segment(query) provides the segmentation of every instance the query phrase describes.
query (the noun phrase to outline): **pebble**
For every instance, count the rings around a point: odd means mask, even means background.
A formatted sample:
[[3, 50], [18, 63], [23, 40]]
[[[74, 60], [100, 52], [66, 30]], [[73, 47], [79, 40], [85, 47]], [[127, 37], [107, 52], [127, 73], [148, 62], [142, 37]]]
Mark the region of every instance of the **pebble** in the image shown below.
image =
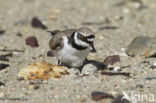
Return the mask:
[[156, 66], [156, 62], [152, 64], [154, 65], [152, 66]]
[[120, 68], [122, 67], [117, 66], [116, 66], [112, 69], [116, 72], [123, 70]]
[[127, 54], [131, 56], [142, 56], [149, 57], [155, 55], [156, 51], [156, 41], [155, 43], [156, 39], [154, 38], [153, 38], [145, 36], [140, 36], [133, 39], [133, 40], [128, 47], [128, 49], [126, 51]]
[[113, 56], [109, 56], [105, 58], [103, 62], [105, 66], [106, 65], [112, 65], [116, 63], [116, 62], [120, 62], [120, 57], [117, 55], [111, 55]]
[[92, 64], [87, 64], [83, 67], [82, 72], [82, 74], [93, 74], [97, 72], [97, 67]]
[[18, 37], [22, 37], [23, 35], [23, 34], [19, 32], [16, 34]]
[[24, 78], [22, 77], [17, 77], [17, 80], [20, 81], [24, 80]]
[[92, 100], [97, 101], [105, 98], [109, 98], [113, 99], [115, 97], [113, 95], [103, 92], [95, 91], [91, 93], [92, 99]]
[[0, 30], [0, 35], [4, 34], [5, 32], [5, 30]]
[[26, 88], [30, 90], [34, 90], [39, 89], [39, 85], [37, 84], [33, 85], [28, 85]]
[[0, 98], [4, 97], [6, 95], [2, 92], [0, 92]]
[[51, 50], [47, 52], [47, 56], [50, 57], [54, 57], [54, 55], [52, 51]]
[[0, 81], [0, 86], [4, 85], [3, 86], [6, 84]]
[[75, 75], [76, 75], [80, 74], [80, 70], [76, 68], [71, 68], [67, 70], [70, 74]]
[[9, 66], [10, 65], [6, 64], [0, 63], [0, 70], [2, 70]]
[[137, 83], [136, 88], [144, 88], [144, 85], [140, 84], [138, 84]]
[[47, 29], [47, 27], [41, 22], [42, 21], [37, 18], [38, 17], [33, 17], [32, 22], [31, 20], [32, 24], [32, 27], [36, 28]]
[[1, 55], [0, 57], [0, 61], [9, 61], [8, 57], [7, 59], [6, 56]]
[[39, 46], [37, 38], [34, 36], [29, 36], [31, 37], [27, 37], [25, 41], [26, 43], [26, 45], [28, 45], [32, 47], [38, 47]]
[[130, 13], [130, 9], [129, 8], [125, 8], [124, 7], [123, 12], [127, 14]]
[[156, 69], [156, 66], [153, 65], [148, 68], [150, 69]]

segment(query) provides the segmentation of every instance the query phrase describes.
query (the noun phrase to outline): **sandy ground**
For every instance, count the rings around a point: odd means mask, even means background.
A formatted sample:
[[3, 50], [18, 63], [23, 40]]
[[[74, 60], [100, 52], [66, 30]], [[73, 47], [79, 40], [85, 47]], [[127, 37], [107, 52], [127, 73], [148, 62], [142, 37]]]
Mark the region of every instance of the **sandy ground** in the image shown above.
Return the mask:
[[[152, 77], [156, 77], [156, 69], [152, 70], [148, 68], [155, 62], [156, 62], [156, 58], [148, 58], [130, 57], [122, 55], [120, 57], [122, 62], [115, 64], [118, 66], [128, 66], [121, 71], [126, 72], [130, 72], [132, 77], [128, 78], [123, 76], [107, 76], [97, 73], [87, 76], [77, 76], [62, 78], [58, 80], [48, 79], [50, 80], [45, 80], [41, 83], [38, 83], [39, 87], [38, 89], [27, 89], [27, 87], [30, 83], [30, 81], [17, 81], [17, 74], [22, 68], [39, 60], [43, 59], [49, 62], [56, 64], [58, 60], [55, 58], [47, 57], [46, 53], [49, 49], [48, 43], [51, 37], [51, 35], [46, 32], [46, 30], [37, 29], [32, 27], [30, 21], [35, 16], [42, 20], [44, 24], [48, 27], [48, 30], [53, 30], [57, 29], [61, 30], [69, 28], [78, 28], [84, 26], [91, 28], [96, 34], [95, 46], [98, 52], [94, 54], [93, 53], [88, 56], [88, 59], [103, 62], [104, 58], [107, 56], [115, 54], [122, 54], [122, 48], [127, 48], [128, 44], [137, 36], [143, 35], [152, 37], [156, 36], [156, 0], [143, 0], [143, 8], [137, 8], [138, 4], [132, 2], [119, 6], [117, 5], [123, 0], [53, 0], [0, 0], [0, 28], [7, 31], [2, 35], [0, 35], [0, 48], [6, 47], [8, 49], [15, 49], [24, 50], [25, 53], [13, 52], [13, 57], [9, 57], [10, 61], [4, 63], [8, 63], [10, 66], [5, 69], [0, 71], [0, 81], [6, 84], [4, 86], [0, 86], [0, 94], [3, 96], [0, 99], [0, 103], [97, 103], [92, 100], [90, 95], [94, 91], [102, 91], [114, 94], [122, 93], [124, 90], [129, 96], [133, 92], [136, 94], [146, 94], [150, 97], [152, 93], [155, 97], [155, 101], [153, 102], [142, 100], [137, 103], [156, 103], [156, 83], [156, 79], [148, 80], [145, 78]], [[29, 36], [36, 36], [39, 42], [40, 47], [36, 48], [31, 48], [25, 44], [25, 38]], [[101, 22], [107, 20], [105, 19], [109, 19], [110, 23], [105, 23], [97, 25], [82, 25], [83, 22]], [[99, 28], [106, 26], [116, 26], [116, 29], [107, 29], [99, 30]], [[105, 100], [98, 101], [98, 103], [109, 103], [112, 99], [103, 99]], [[138, 85], [143, 85], [143, 88], [135, 87]], [[17, 34], [19, 32], [23, 35], [19, 37]], [[8, 52], [0, 52], [0, 54], [5, 54]], [[148, 61], [150, 63], [142, 62], [144, 61]]]

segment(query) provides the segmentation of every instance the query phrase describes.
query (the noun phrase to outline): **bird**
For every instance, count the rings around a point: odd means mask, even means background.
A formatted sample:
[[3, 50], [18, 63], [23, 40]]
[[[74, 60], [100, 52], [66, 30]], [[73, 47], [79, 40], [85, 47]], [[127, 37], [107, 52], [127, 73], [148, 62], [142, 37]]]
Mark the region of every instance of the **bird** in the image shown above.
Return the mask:
[[60, 65], [59, 63], [61, 62], [67, 66], [71, 67], [75, 67], [78, 68], [83, 66], [84, 65], [84, 61], [87, 60], [87, 57], [90, 52], [96, 52], [96, 50], [94, 46], [94, 42], [95, 36], [92, 30], [86, 27], [82, 27], [78, 29], [68, 29], [60, 31], [61, 30], [47, 31], [51, 33], [52, 37], [50, 40], [49, 45], [50, 48], [54, 54], [54, 55], [58, 60], [58, 65]]

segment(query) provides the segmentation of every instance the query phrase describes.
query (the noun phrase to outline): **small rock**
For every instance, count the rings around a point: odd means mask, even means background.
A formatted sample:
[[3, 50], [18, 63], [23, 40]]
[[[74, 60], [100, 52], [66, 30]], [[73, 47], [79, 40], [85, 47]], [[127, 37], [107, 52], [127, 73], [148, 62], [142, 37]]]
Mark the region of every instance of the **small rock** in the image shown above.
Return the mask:
[[2, 92], [0, 92], [0, 98], [4, 97], [6, 95]]
[[47, 28], [37, 17], [34, 17], [32, 20], [32, 27], [44, 29], [48, 29]]
[[24, 78], [22, 77], [18, 77], [17, 80], [20, 81], [24, 80]]
[[0, 35], [4, 34], [5, 32], [5, 30], [0, 30]]
[[41, 79], [37, 79], [32, 81], [31, 81], [28, 83], [32, 85], [37, 84], [42, 84], [43, 82], [43, 80]]
[[22, 33], [18, 32], [16, 35], [20, 37], [24, 36], [23, 35]]
[[156, 62], [152, 64], [154, 65], [152, 66], [156, 66]]
[[96, 101], [106, 98], [110, 98], [113, 99], [115, 97], [112, 95], [104, 92], [100, 92], [96, 91], [94, 93], [93, 91], [91, 95], [93, 100]]
[[120, 67], [117, 66], [112, 69], [116, 72], [123, 70], [121, 68], [121, 67]]
[[0, 63], [0, 70], [2, 70], [9, 66], [10, 65], [6, 64]]
[[150, 69], [156, 69], [156, 66], [153, 65], [148, 68]]
[[145, 36], [141, 36], [134, 38], [134, 39], [130, 44], [128, 47], [128, 49], [126, 51], [127, 54], [131, 56], [143, 56], [148, 57], [152, 56], [156, 54], [156, 43], [154, 38], [152, 38]]
[[140, 84], [138, 84], [137, 83], [136, 88], [144, 88], [144, 85]]
[[120, 62], [120, 57], [117, 55], [111, 55], [113, 56], [109, 56], [104, 59], [103, 63], [106, 65], [112, 65], [116, 63], [116, 62]]
[[83, 67], [82, 72], [82, 74], [93, 74], [97, 72], [97, 67], [92, 64], [87, 64]]
[[7, 59], [6, 56], [1, 55], [0, 57], [0, 61], [9, 61], [8, 57]]
[[50, 57], [54, 57], [54, 55], [52, 51], [51, 50], [47, 52], [47, 56]]
[[80, 70], [76, 68], [72, 68], [68, 69], [68, 72], [71, 74], [76, 75], [80, 74]]
[[156, 77], [147, 77], [144, 79], [149, 80], [156, 80]]
[[39, 85], [37, 84], [33, 85], [28, 85], [26, 88], [30, 90], [32, 90], [39, 89]]
[[6, 84], [0, 81], [0, 86], [4, 85], [3, 86]]
[[31, 36], [27, 38], [26, 37], [25, 43], [26, 41], [26, 44], [32, 47], [38, 47], [39, 46], [38, 41], [35, 36]]

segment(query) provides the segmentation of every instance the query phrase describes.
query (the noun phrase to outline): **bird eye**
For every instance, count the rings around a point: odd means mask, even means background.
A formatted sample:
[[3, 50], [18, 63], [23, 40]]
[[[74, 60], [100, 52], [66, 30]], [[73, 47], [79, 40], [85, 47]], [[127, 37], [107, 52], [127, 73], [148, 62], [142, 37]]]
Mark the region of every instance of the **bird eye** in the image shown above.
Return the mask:
[[82, 35], [81, 34], [81, 39], [83, 40], [87, 39]]

